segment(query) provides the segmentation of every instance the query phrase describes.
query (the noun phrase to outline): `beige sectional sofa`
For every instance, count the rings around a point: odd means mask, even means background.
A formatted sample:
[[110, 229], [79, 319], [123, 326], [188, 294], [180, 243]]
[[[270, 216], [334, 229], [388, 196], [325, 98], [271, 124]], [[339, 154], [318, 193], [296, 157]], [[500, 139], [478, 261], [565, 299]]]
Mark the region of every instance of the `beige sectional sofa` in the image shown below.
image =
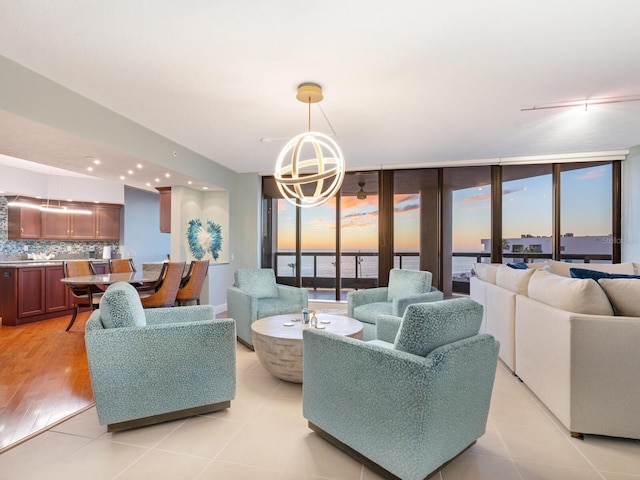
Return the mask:
[[517, 270], [506, 266], [476, 264], [471, 282], [471, 297], [486, 307], [482, 330], [495, 336], [500, 343], [500, 358], [573, 434], [596, 434], [640, 439], [640, 290], [640, 279], [569, 279], [569, 268], [576, 267], [613, 273], [634, 274], [639, 265], [631, 263], [613, 265], [595, 264], [570, 264], [552, 261], [533, 265], [528, 270]]

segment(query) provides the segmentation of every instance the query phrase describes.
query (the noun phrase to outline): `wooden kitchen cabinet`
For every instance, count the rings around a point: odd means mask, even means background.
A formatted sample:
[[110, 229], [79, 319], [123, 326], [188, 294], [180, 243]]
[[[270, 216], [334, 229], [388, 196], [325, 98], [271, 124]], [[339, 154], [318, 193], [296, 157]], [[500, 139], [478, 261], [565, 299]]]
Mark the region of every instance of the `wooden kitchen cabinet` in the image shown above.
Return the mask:
[[109, 264], [107, 263], [93, 263], [93, 267], [96, 274], [96, 275], [100, 275], [109, 273]]
[[95, 239], [105, 241], [119, 241], [120, 233], [120, 215], [121, 205], [101, 205], [95, 207]]
[[45, 310], [47, 313], [54, 312], [62, 312], [70, 308], [68, 289], [67, 285], [61, 282], [61, 279], [64, 278], [63, 266], [53, 266], [51, 267], [45, 267]]
[[25, 207], [10, 207], [8, 209], [8, 239], [41, 239], [41, 211], [36, 209]]
[[88, 207], [78, 206], [84, 210], [89, 210], [91, 214], [81, 214], [50, 212], [42, 212], [42, 238], [49, 240], [91, 240], [95, 239], [95, 213], [93, 207]]
[[17, 317], [26, 317], [44, 314], [46, 312], [45, 279], [45, 267], [33, 267], [29, 268], [18, 268]]
[[171, 233], [171, 187], [155, 187], [159, 192], [160, 216], [160, 232], [165, 233]]
[[23, 267], [0, 267], [0, 317], [2, 317], [2, 325], [15, 326], [61, 316], [72, 314], [72, 304], [69, 299], [68, 287], [59, 280], [63, 277], [63, 265], [51, 265], [53, 266]]
[[65, 213], [41, 212], [42, 220], [42, 239], [49, 240], [65, 240], [69, 239], [69, 215]]
[[[62, 212], [48, 212], [26, 207], [8, 207], [8, 238], [12, 240], [21, 239], [64, 240], [78, 240], [119, 241], [120, 235], [120, 214], [122, 205], [114, 204], [105, 204], [88, 206], [55, 200], [55, 205], [65, 206], [90, 211], [90, 214], [78, 214]], [[23, 199], [24, 202], [40, 205], [40, 202], [33, 199]]]
[[[94, 231], [96, 223], [95, 213], [92, 208], [88, 208], [93, 212], [90, 214], [69, 214], [69, 232], [70, 230], [69, 238], [76, 240], [91, 240], [95, 238]], [[87, 209], [86, 207], [78, 207], [80, 208]]]
[[92, 214], [81, 214], [50, 212], [41, 212], [42, 224], [42, 233], [39, 238], [46, 240], [85, 240], [118, 241], [120, 236], [120, 215], [121, 205], [109, 204], [88, 207], [62, 202], [67, 206], [85, 210], [90, 210]]

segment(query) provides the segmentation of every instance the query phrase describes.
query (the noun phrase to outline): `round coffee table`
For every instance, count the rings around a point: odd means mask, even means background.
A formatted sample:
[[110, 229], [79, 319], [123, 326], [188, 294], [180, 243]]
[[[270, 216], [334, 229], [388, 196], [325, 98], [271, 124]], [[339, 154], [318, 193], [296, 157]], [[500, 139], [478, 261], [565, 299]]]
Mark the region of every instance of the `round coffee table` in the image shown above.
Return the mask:
[[[253, 346], [259, 360], [271, 374], [283, 380], [296, 383], [302, 383], [303, 359], [303, 346], [302, 333], [304, 329], [314, 328], [307, 324], [302, 324], [299, 314], [289, 314], [263, 318], [256, 321], [251, 325]], [[321, 313], [316, 315], [318, 319], [318, 326], [329, 332], [360, 339], [363, 333], [363, 323], [348, 317]]]

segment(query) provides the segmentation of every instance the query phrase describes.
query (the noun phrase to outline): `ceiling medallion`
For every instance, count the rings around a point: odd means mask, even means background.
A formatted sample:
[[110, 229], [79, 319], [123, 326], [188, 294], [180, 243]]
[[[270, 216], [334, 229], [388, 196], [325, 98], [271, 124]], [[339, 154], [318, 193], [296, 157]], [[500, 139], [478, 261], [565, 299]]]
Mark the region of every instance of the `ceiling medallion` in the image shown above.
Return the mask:
[[311, 131], [311, 103], [320, 102], [323, 98], [321, 86], [311, 83], [303, 83], [298, 88], [297, 99], [308, 104], [308, 132], [302, 133], [289, 140], [280, 153], [275, 170], [275, 179], [280, 192], [287, 201], [296, 206], [304, 208], [319, 206], [331, 199], [339, 190], [343, 182], [345, 171], [343, 154], [336, 142], [325, 134]]

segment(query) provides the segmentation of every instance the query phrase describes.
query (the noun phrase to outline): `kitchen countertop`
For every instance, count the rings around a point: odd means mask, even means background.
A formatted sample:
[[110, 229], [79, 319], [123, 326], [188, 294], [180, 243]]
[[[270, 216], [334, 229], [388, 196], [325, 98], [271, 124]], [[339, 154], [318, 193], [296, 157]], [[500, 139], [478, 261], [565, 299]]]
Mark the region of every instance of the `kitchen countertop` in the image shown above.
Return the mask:
[[0, 261], [0, 268], [21, 268], [32, 267], [51, 266], [55, 266], [62, 265], [64, 261], [68, 261], [89, 260], [97, 264], [108, 263], [110, 259], [79, 259], [51, 259], [47, 261], [43, 260], [14, 260]]

